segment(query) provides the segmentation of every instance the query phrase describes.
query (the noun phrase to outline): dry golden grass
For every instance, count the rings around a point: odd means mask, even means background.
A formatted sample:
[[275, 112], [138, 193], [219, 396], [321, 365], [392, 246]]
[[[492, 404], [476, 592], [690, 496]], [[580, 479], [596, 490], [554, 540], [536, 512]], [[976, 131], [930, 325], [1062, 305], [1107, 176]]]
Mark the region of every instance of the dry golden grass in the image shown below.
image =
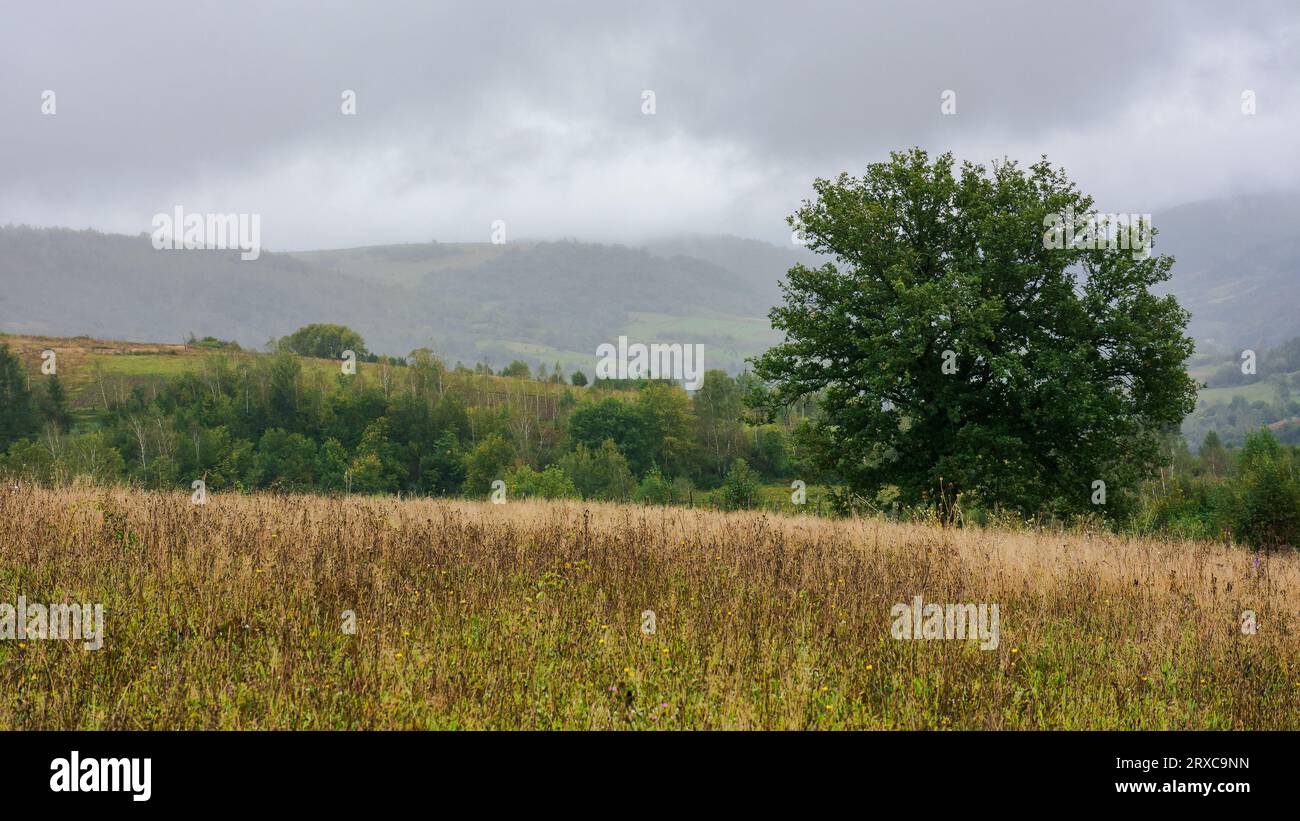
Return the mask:
[[[0, 641], [0, 727], [15, 728], [1295, 728], [1300, 724], [1300, 557], [1261, 558], [1227, 547], [1092, 535], [939, 529], [874, 520], [848, 521], [589, 504], [214, 495], [198, 507], [185, 495], [66, 488], [0, 490], [0, 602], [103, 602], [108, 630], [103, 649], [91, 652], [72, 641]], [[965, 641], [901, 641], [890, 637], [890, 606], [918, 594], [927, 601], [999, 604], [1001, 645], [991, 652]], [[1258, 634], [1243, 635], [1238, 618], [1248, 608], [1258, 614]], [[656, 634], [642, 635], [641, 612], [657, 613]], [[345, 610], [356, 612], [356, 635], [341, 630]]]

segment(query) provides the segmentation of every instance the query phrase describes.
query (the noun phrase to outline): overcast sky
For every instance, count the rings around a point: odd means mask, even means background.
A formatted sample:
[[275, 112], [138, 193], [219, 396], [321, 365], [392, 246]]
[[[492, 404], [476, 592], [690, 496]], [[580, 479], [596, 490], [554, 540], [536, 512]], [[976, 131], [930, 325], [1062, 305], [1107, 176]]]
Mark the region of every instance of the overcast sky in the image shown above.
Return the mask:
[[[812, 178], [852, 172], [912, 144], [984, 162], [1005, 156], [1029, 162], [1046, 153], [1109, 211], [1152, 212], [1181, 202], [1243, 192], [1300, 187], [1300, 4], [1240, 2], [845, 2], [484, 2], [61, 2], [6, 4], [0, 24], [0, 223], [55, 225], [135, 234], [150, 229], [153, 215], [179, 204], [189, 211], [261, 213], [263, 246], [275, 251], [428, 240], [488, 241], [493, 220], [506, 220], [508, 236], [628, 241], [677, 232], [723, 233], [788, 242], [784, 219], [809, 192]], [[343, 90], [356, 92], [356, 115], [341, 114]], [[941, 114], [941, 93], [956, 92], [956, 115]], [[1242, 91], [1256, 95], [1256, 115], [1242, 114]], [[655, 91], [655, 114], [642, 114], [644, 89]], [[55, 115], [41, 113], [45, 90], [55, 91]]]

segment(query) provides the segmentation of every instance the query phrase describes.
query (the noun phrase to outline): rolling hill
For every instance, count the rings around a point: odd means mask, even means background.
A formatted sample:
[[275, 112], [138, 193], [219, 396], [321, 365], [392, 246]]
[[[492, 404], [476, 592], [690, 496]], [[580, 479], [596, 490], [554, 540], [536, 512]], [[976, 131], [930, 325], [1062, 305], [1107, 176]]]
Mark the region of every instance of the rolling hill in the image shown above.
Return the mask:
[[155, 252], [147, 238], [58, 229], [8, 227], [0, 230], [0, 331], [33, 335], [90, 336], [134, 341], [183, 340], [191, 334], [231, 339], [254, 349], [311, 321], [341, 322], [362, 332], [372, 350], [401, 355], [417, 347], [432, 347], [450, 361], [487, 362], [499, 368], [514, 358], [592, 372], [597, 345], [627, 333], [658, 341], [706, 344], [706, 366], [738, 371], [745, 359], [777, 340], [764, 319], [786, 262], [778, 252], [762, 270], [736, 270], [697, 258], [622, 246], [569, 242], [514, 243], [510, 245], [429, 243], [286, 254], [266, 252], [256, 261], [240, 261], [237, 251]]
[[[181, 341], [191, 333], [233, 339], [252, 349], [309, 322], [340, 322], [359, 330], [377, 352], [401, 355], [417, 347], [432, 347], [450, 361], [487, 362], [498, 369], [514, 358], [591, 371], [597, 346], [624, 333], [643, 340], [706, 344], [706, 366], [738, 370], [745, 360], [779, 340], [766, 321], [767, 310], [780, 300], [779, 282], [792, 263], [816, 260], [802, 249], [728, 236], [690, 235], [662, 238], [637, 247], [576, 242], [428, 243], [286, 253], [266, 252], [256, 261], [241, 262], [236, 251], [172, 253], [154, 250], [146, 238], [58, 228], [0, 227], [0, 331], [38, 335], [86, 335], [132, 341]], [[1300, 200], [1292, 194], [1265, 194], [1187, 204], [1155, 215], [1158, 251], [1177, 257], [1170, 289], [1192, 313], [1191, 329], [1206, 365], [1227, 361], [1243, 347], [1265, 348], [1300, 334], [1295, 294], [1300, 293]]]
[[1235, 355], [1244, 348], [1261, 349], [1278, 345], [1300, 334], [1300, 197], [1294, 192], [1242, 196], [1187, 204], [1152, 215], [1157, 232], [1156, 251], [1175, 256], [1174, 275], [1168, 287], [1191, 314], [1190, 331], [1202, 351], [1225, 350]]

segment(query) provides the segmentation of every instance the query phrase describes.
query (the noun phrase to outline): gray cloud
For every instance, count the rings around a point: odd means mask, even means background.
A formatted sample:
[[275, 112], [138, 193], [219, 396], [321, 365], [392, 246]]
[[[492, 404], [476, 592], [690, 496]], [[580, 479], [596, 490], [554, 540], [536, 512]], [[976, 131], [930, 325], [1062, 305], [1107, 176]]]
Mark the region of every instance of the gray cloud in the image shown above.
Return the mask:
[[[264, 244], [276, 250], [422, 240], [486, 240], [493, 219], [506, 219], [510, 235], [632, 240], [673, 231], [728, 232], [776, 240], [786, 235], [783, 219], [808, 192], [812, 176], [859, 170], [894, 149], [917, 145], [983, 162], [1004, 155], [1030, 162], [1045, 153], [1112, 210], [1155, 211], [1178, 202], [1243, 191], [1299, 186], [1300, 12], [1288, 3], [1047, 4], [1009, 1], [988, 3], [505, 3], [501, 4], [141, 3], [47, 3], [8, 13], [0, 38], [0, 221], [145, 232], [153, 214], [180, 202], [189, 210], [261, 212]], [[357, 116], [339, 114], [342, 90], [358, 93]], [[940, 115], [940, 93], [957, 92], [957, 116]], [[43, 89], [57, 92], [57, 116], [39, 113]], [[1257, 92], [1258, 115], [1239, 112], [1243, 89]], [[656, 91], [657, 114], [641, 114], [641, 90]]]

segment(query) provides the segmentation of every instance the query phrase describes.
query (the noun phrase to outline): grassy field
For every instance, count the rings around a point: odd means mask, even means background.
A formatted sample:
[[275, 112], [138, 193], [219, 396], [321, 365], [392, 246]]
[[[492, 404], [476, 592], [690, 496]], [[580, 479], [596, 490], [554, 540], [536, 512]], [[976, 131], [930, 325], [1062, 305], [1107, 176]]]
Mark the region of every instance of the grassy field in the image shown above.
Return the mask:
[[[1300, 723], [1300, 556], [1260, 558], [1233, 548], [1096, 535], [938, 529], [873, 520], [838, 520], [591, 504], [214, 495], [201, 507], [184, 494], [23, 487], [0, 489], [0, 602], [102, 602], [107, 617], [103, 648], [91, 651], [74, 641], [0, 640], [0, 728], [938, 728], [1293, 728]], [[912, 641], [892, 638], [890, 608], [919, 594], [928, 602], [998, 604], [1001, 628], [996, 650], [962, 640]], [[1259, 632], [1245, 636], [1237, 622], [1247, 608], [1257, 613]], [[344, 632], [345, 610], [356, 613], [356, 634]], [[657, 616], [653, 634], [641, 630], [647, 609]]]
[[[707, 311], [699, 315], [681, 316], [631, 311], [629, 323], [617, 332], [634, 341], [678, 340], [688, 342], [705, 340], [705, 368], [719, 368], [733, 372], [743, 367], [748, 356], [781, 342], [781, 334], [773, 331], [765, 318], [747, 318]], [[593, 351], [573, 351], [535, 343], [499, 338], [479, 339], [474, 345], [484, 357], [494, 351], [506, 351], [509, 355], [545, 363], [549, 368], [556, 362], [560, 362], [567, 376], [579, 369], [590, 378], [594, 377], [596, 358]]]
[[1270, 403], [1276, 401], [1278, 397], [1277, 387], [1274, 383], [1267, 381], [1261, 381], [1252, 384], [1217, 388], [1206, 388], [1201, 390], [1198, 395], [1198, 402], [1208, 405], [1212, 404], [1229, 403], [1237, 396], [1242, 396], [1247, 402], [1262, 401]]
[[783, 337], [781, 333], [772, 329], [766, 317], [752, 318], [707, 311], [697, 315], [679, 316], [642, 312], [630, 312], [630, 323], [624, 332], [632, 339], [658, 340], [671, 339], [694, 340], [707, 339], [706, 353], [718, 362], [741, 363], [754, 352], [764, 350], [781, 342]]

